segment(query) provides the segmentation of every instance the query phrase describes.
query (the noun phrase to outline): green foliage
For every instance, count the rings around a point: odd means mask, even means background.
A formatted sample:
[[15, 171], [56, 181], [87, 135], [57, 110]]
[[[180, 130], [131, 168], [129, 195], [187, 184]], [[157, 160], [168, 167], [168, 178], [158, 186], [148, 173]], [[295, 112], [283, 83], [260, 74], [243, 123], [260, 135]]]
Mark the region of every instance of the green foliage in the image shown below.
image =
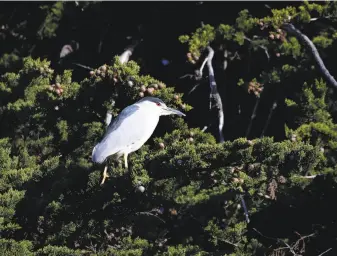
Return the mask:
[[249, 15], [249, 11], [247, 10], [241, 10], [243, 11], [239, 12], [238, 17], [236, 20], [237, 28], [241, 30], [243, 32], [247, 32], [254, 28], [255, 25], [256, 27], [256, 23], [258, 19], [253, 19], [251, 15]]
[[84, 252], [86, 251], [78, 250], [72, 250], [66, 247], [48, 245], [38, 250], [36, 253], [37, 256], [65, 256], [72, 255], [76, 256], [87, 255], [89, 254]]
[[333, 39], [329, 38], [328, 37], [327, 33], [322, 34], [322, 35], [314, 37], [313, 40], [312, 40], [315, 45], [321, 48], [326, 48], [332, 45], [333, 41]]
[[293, 56], [296, 60], [296, 58], [301, 56], [301, 46], [297, 39], [294, 37], [290, 37], [289, 40], [285, 41], [280, 47], [281, 50], [284, 54]]
[[56, 31], [59, 25], [59, 23], [62, 18], [64, 10], [64, 6], [66, 3], [60, 1], [58, 2], [57, 2], [51, 6], [46, 5], [41, 7], [41, 9], [45, 11], [46, 15], [45, 19], [41, 26], [40, 27], [37, 32], [38, 37], [41, 39], [47, 38], [51, 38], [56, 36]]
[[[271, 16], [255, 17], [247, 10], [241, 11], [233, 24], [205, 25], [178, 39], [186, 43], [193, 58], [201, 65], [203, 53], [208, 45], [217, 52], [213, 64], [219, 84], [225, 84], [227, 96], [223, 98], [225, 109], [225, 122], [229, 140], [219, 144], [209, 131], [218, 129], [216, 124], [206, 132], [187, 124], [189, 118], [163, 117], [162, 125], [143, 147], [129, 155], [129, 169], [112, 157], [107, 161], [109, 177], [104, 185], [100, 185], [104, 165], [94, 164], [91, 160], [92, 149], [102, 137], [106, 129], [104, 119], [108, 110], [115, 119], [122, 109], [145, 96], [153, 95], [162, 99], [169, 106], [187, 113], [194, 107], [185, 103], [184, 88], [175, 88], [145, 73], [137, 63], [131, 60], [124, 64], [116, 57], [85, 75], [55, 67], [49, 60], [29, 56], [21, 59], [18, 55], [4, 54], [0, 59], [1, 68], [16, 66], [0, 76], [0, 111], [2, 124], [0, 142], [0, 255], [56, 255], [124, 256], [161, 255], [173, 256], [184, 255], [272, 255], [279, 246], [273, 239], [265, 239], [274, 235], [292, 237], [295, 229], [300, 233], [311, 231], [324, 238], [335, 239], [334, 212], [324, 215], [329, 209], [325, 204], [333, 203], [336, 185], [337, 128], [335, 122], [334, 99], [326, 83], [313, 65], [312, 59], [301, 42], [281, 29], [285, 22], [311, 25], [310, 18], [330, 15], [334, 10], [332, 5], [303, 2], [298, 8], [291, 6], [271, 11]], [[98, 8], [99, 3], [68, 3], [59, 2], [42, 6], [46, 16], [37, 33], [40, 40], [56, 37], [60, 25], [69, 8], [81, 8], [79, 13], [90, 13]], [[281, 130], [280, 134], [267, 129], [267, 134], [242, 137], [242, 133], [230, 131], [230, 127], [237, 129], [256, 121], [265, 128], [271, 122]], [[336, 36], [334, 30], [330, 28], [311, 35], [314, 43], [323, 51], [331, 50]], [[228, 62], [239, 70], [222, 77], [218, 63], [224, 49], [228, 50]], [[274, 102], [286, 106], [286, 115], [270, 105]], [[284, 229], [274, 227], [281, 217], [287, 219]], [[303, 212], [313, 217], [309, 224], [303, 217]], [[246, 223], [245, 207], [252, 222]], [[238, 107], [245, 106], [237, 115], [233, 114]], [[312, 227], [312, 223], [322, 226], [327, 230]], [[269, 231], [260, 233], [255, 231], [264, 228]], [[232, 82], [238, 86], [231, 89]], [[271, 225], [268, 218], [274, 219]]]
[[33, 247], [31, 242], [29, 241], [22, 241], [18, 242], [12, 239], [8, 240], [4, 239], [0, 239], [0, 251], [1, 255], [5, 255], [22, 256], [26, 255], [27, 256], [33, 256], [32, 247]]
[[123, 250], [117, 249], [119, 248], [113, 249], [112, 248], [107, 251], [107, 255], [126, 256], [140, 256], [145, 254], [147, 249], [151, 247], [148, 241], [138, 238], [134, 239], [134, 240], [130, 237], [126, 237], [121, 240], [120, 245], [119, 247], [123, 248]]
[[200, 56], [200, 50], [204, 49], [209, 43], [215, 39], [215, 35], [216, 35], [214, 27], [208, 24], [207, 24], [202, 27], [197, 29], [191, 36], [186, 35], [179, 37], [180, 41], [184, 43], [188, 42], [189, 44], [190, 52], [191, 52], [197, 55], [195, 56]]
[[179, 246], [169, 246], [167, 252], [165, 252], [162, 254], [160, 255], [169, 256], [178, 256], [191, 255], [200, 256], [207, 255], [207, 253], [200, 251], [200, 250], [197, 246], [193, 246], [191, 245], [185, 247], [181, 245], [177, 245]]
[[20, 60], [19, 56], [14, 52], [12, 53], [6, 53], [1, 56], [0, 61], [0, 66], [5, 67], [3, 68], [8, 68]]

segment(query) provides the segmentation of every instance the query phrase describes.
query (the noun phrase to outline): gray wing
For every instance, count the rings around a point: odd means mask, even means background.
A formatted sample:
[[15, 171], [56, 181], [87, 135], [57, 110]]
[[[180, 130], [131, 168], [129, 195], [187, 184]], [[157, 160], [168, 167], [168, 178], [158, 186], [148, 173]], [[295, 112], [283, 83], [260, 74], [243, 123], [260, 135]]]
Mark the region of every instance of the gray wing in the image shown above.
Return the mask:
[[139, 111], [139, 107], [135, 105], [131, 105], [126, 108], [112, 121], [108, 127], [106, 132], [101, 142], [96, 145], [93, 150], [92, 155], [92, 159], [94, 162], [101, 163], [109, 156], [116, 153], [121, 150], [134, 141], [134, 137], [135, 138], [140, 135], [141, 131], [138, 127], [139, 123], [143, 120], [138, 120], [137, 115], [133, 115], [138, 111]]

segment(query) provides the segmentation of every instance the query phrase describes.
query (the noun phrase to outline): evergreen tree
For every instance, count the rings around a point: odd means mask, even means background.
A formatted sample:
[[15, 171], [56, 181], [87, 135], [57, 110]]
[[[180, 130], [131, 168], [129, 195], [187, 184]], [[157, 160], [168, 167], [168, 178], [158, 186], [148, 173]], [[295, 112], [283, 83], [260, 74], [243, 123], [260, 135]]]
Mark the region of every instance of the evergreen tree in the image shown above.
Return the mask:
[[[253, 14], [248, 9], [240, 10], [235, 20], [211, 25], [198, 17], [199, 26], [184, 36], [179, 30], [180, 49], [186, 50], [187, 62], [169, 69], [170, 76], [186, 74], [177, 79], [165, 77], [155, 61], [165, 58], [156, 51], [153, 63], [145, 53], [154, 45], [149, 34], [158, 32], [155, 26], [137, 26], [131, 40], [119, 41], [110, 50], [111, 37], [107, 36], [112, 25], [115, 34], [126, 35], [116, 22], [124, 23], [124, 29], [129, 26], [122, 13], [111, 19], [106, 2], [58, 2], [54, 3], [21, 5], [2, 4], [0, 39], [5, 46], [1, 51], [0, 104], [1, 122], [0, 155], [0, 255], [135, 255], [334, 255], [337, 249], [335, 242], [337, 235], [335, 200], [337, 137], [335, 97], [336, 83], [333, 67], [337, 33], [335, 28], [336, 3], [288, 3], [279, 8], [262, 7], [267, 11]], [[163, 118], [151, 139], [141, 149], [129, 155], [130, 168], [126, 170], [121, 163], [110, 161], [108, 170], [109, 176], [101, 185], [103, 166], [91, 162], [92, 149], [106, 131], [105, 118], [115, 118], [122, 109], [147, 95], [159, 97], [169, 106], [186, 112], [187, 118], [172, 116]], [[193, 4], [181, 8], [210, 9], [215, 11], [215, 6]], [[72, 39], [67, 40], [74, 27], [77, 31]], [[167, 60], [168, 67], [175, 66], [175, 61]], [[162, 7], [158, 3], [148, 14]], [[88, 28], [88, 19], [93, 18], [92, 27]], [[120, 8], [126, 6], [109, 3]]]

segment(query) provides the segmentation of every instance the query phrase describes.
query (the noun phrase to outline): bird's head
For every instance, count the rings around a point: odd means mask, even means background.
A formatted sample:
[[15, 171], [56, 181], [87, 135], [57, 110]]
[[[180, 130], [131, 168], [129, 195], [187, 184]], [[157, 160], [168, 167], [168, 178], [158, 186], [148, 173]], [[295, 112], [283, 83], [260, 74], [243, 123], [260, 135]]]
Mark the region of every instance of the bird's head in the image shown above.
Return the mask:
[[175, 109], [168, 107], [161, 99], [154, 97], [144, 97], [144, 98], [137, 102], [136, 104], [140, 106], [141, 107], [146, 107], [150, 111], [153, 113], [155, 113], [160, 116], [167, 115], [174, 115], [185, 116], [185, 114]]

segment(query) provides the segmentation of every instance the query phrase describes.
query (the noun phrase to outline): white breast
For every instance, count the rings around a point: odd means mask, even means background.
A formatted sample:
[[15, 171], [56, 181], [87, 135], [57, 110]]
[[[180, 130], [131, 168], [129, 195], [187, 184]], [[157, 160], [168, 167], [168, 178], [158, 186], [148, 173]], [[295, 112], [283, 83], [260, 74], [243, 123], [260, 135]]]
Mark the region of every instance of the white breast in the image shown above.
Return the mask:
[[140, 120], [137, 116], [136, 120], [138, 121], [133, 123], [132, 127], [130, 126], [126, 129], [129, 131], [125, 133], [125, 136], [128, 136], [127, 133], [133, 138], [131, 140], [130, 138], [128, 145], [120, 152], [126, 153], [130, 153], [135, 151], [142, 147], [151, 136], [156, 128], [159, 121], [159, 116], [157, 116], [149, 115], [148, 110], [149, 109], [143, 108], [139, 110], [138, 110], [136, 114], [138, 116], [142, 117]]

